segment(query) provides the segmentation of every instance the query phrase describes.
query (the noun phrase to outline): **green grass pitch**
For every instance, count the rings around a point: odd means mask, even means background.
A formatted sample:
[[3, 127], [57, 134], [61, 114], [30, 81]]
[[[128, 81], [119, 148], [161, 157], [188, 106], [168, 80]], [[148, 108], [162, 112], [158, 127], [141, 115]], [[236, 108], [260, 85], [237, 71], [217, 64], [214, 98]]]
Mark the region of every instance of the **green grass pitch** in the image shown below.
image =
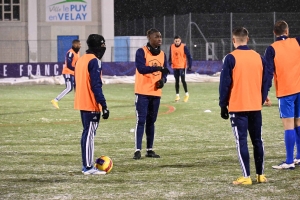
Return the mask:
[[[134, 134], [130, 131], [136, 124], [135, 114], [133, 84], [118, 84], [104, 85], [104, 92], [111, 115], [107, 121], [101, 120], [95, 139], [95, 156], [107, 155], [112, 158], [114, 165], [111, 173], [103, 176], [84, 176], [81, 172], [80, 140], [82, 127], [79, 112], [73, 109], [73, 92], [69, 94], [59, 102], [60, 110], [53, 109], [50, 101], [63, 90], [64, 86], [53, 85], [9, 86], [0, 86], [0, 192], [0, 199], [151, 199], [155, 200], [164, 199], [298, 199], [300, 195], [300, 167], [289, 171], [274, 171], [271, 166], [279, 163], [286, 158], [283, 137], [283, 128], [278, 115], [277, 101], [272, 87], [270, 94], [274, 106], [268, 107], [263, 107], [263, 135], [265, 147], [265, 172], [270, 182], [258, 185], [255, 181], [255, 174], [251, 143], [249, 144], [253, 185], [249, 186], [233, 186], [231, 182], [242, 174], [237, 158], [234, 139], [229, 121], [221, 119], [218, 103], [218, 83], [188, 83], [190, 97], [189, 102], [174, 102], [175, 90], [173, 83], [167, 83], [163, 89], [163, 94], [158, 118], [156, 124], [156, 133], [154, 150], [161, 155], [160, 159], [144, 158], [145, 149], [142, 150], [142, 160], [133, 160], [134, 146]], [[181, 85], [181, 100], [183, 100], [184, 93]], [[145, 136], [142, 145], [145, 147]]]

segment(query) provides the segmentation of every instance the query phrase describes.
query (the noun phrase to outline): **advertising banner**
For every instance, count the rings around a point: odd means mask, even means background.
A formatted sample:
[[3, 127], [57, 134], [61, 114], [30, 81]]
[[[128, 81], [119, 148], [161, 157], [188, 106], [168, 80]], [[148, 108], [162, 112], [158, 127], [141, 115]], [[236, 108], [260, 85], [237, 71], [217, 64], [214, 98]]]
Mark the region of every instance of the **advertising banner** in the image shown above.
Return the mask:
[[1, 64], [0, 65], [0, 78], [14, 78], [28, 76], [32, 75], [41, 76], [57, 76], [61, 74], [63, 66], [64, 63], [9, 63], [5, 64], [3, 63]]
[[91, 13], [91, 0], [46, 0], [46, 21], [49, 22], [73, 22], [86, 21], [90, 21], [92, 20]]
[[[10, 63], [4, 64], [6, 63], [0, 63], [0, 78], [15, 78], [33, 75], [36, 76], [57, 76], [61, 75], [63, 66], [64, 63]], [[134, 76], [136, 69], [134, 62], [102, 62], [102, 70], [103, 75], [114, 76]], [[222, 61], [193, 61], [192, 71], [187, 71], [187, 73], [194, 73], [212, 75], [222, 70]], [[173, 70], [169, 68], [172, 75], [173, 74]]]

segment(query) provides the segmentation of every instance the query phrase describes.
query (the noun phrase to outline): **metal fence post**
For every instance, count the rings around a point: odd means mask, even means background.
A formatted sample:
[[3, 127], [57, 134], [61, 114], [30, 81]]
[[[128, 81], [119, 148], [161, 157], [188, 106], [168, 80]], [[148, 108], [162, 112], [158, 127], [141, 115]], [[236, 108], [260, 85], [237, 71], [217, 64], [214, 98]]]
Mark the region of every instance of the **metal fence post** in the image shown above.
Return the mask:
[[136, 36], [136, 19], [134, 19], [134, 33]]
[[165, 16], [163, 16], [163, 45], [165, 45], [165, 41], [166, 35], [165, 30], [166, 23], [165, 19], [166, 21]]
[[143, 16], [143, 34], [145, 34], [145, 28], [146, 30], [145, 25], [145, 16]]
[[175, 35], [176, 31], [175, 24], [176, 22], [175, 17], [175, 13], [173, 16], [173, 38]]
[[[273, 26], [276, 22], [276, 12], [273, 12]], [[275, 43], [276, 38], [275, 34], [273, 34], [273, 39]]]
[[193, 54], [192, 43], [191, 40], [192, 40], [191, 37], [192, 39], [191, 26], [191, 13], [189, 13], [189, 48], [191, 52], [192, 56]]
[[[232, 28], [233, 24], [232, 26], [232, 20], [233, 16], [231, 11], [230, 16], [230, 41], [232, 40], [232, 32], [233, 26]], [[232, 47], [231, 41], [230, 43], [230, 51], [232, 51]]]

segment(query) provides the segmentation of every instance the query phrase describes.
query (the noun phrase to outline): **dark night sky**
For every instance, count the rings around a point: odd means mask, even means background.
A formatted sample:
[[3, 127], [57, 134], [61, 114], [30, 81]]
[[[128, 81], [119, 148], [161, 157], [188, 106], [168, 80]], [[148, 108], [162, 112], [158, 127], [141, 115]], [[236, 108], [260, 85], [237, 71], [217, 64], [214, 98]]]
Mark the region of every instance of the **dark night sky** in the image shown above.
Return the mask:
[[156, 16], [154, 17], [166, 16], [176, 14], [201, 13], [227, 13], [231, 12], [236, 13], [248, 13], [271, 12], [300, 12], [300, 1], [298, 0], [240, 0], [114, 0], [115, 12], [115, 21], [130, 19], [128, 20], [137, 19], [143, 17], [143, 16], [147, 18]]

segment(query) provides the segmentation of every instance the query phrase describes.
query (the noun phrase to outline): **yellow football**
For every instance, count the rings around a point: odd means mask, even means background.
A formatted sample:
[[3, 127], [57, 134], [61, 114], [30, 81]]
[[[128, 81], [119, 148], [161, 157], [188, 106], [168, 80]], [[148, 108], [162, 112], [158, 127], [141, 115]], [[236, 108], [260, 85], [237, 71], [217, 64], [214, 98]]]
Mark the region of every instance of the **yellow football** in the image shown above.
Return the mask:
[[102, 171], [106, 171], [104, 172], [108, 173], [112, 170], [113, 166], [113, 162], [112, 161], [108, 156], [102, 156], [98, 158], [97, 158], [95, 162], [95, 167], [100, 170]]

